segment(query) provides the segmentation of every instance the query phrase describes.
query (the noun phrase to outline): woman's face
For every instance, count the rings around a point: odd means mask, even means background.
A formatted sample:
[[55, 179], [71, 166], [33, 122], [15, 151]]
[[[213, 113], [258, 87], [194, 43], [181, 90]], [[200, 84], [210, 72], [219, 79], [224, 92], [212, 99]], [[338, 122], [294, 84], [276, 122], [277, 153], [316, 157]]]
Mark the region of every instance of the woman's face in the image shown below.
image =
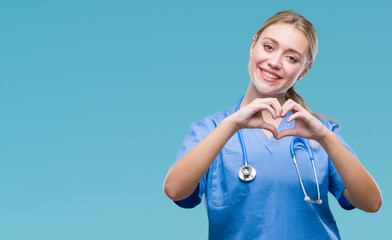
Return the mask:
[[260, 95], [274, 97], [282, 97], [290, 87], [294, 85], [296, 81], [302, 78], [310, 68], [306, 66], [306, 58], [309, 47], [309, 41], [304, 33], [296, 28], [292, 24], [286, 23], [277, 23], [266, 28], [261, 34], [257, 42], [253, 40], [250, 52], [249, 69], [249, 73], [254, 86]]

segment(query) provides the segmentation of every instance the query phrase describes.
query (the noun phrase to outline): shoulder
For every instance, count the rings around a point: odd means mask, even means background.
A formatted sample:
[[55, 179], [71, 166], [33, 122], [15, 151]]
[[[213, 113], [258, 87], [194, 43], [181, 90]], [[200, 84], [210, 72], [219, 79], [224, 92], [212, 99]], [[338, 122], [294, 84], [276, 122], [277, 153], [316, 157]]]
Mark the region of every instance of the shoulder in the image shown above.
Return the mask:
[[223, 120], [224, 119], [229, 116], [235, 112], [235, 108], [234, 106], [218, 112], [208, 116], [204, 118], [199, 121], [191, 123], [190, 128], [194, 131], [199, 131], [203, 132], [207, 134], [217, 127]]

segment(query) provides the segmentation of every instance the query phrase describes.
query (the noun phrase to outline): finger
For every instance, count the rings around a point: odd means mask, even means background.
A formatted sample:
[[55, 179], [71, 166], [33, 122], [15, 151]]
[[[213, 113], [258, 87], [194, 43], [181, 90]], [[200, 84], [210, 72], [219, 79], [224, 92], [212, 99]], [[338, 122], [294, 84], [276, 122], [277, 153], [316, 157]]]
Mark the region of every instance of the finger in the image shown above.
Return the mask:
[[296, 102], [291, 99], [287, 99], [289, 100], [286, 100], [282, 106], [282, 108], [283, 108], [291, 104], [295, 103]]
[[282, 106], [282, 110], [280, 115], [281, 117], [285, 117], [287, 115], [288, 111], [292, 111], [294, 113], [302, 110], [302, 107], [297, 103], [291, 100], [291, 101], [286, 104], [286, 103]]
[[281, 110], [281, 106], [279, 102], [276, 98], [272, 98], [271, 101], [272, 106], [276, 112], [276, 115], [277, 117], [280, 116]]
[[305, 118], [305, 114], [302, 112], [297, 112], [295, 113], [289, 117], [286, 121], [287, 122], [291, 122], [293, 120], [300, 118]]
[[273, 125], [268, 123], [264, 123], [261, 127], [263, 129], [267, 130], [271, 132], [275, 138], [279, 135], [278, 134], [277, 129]]
[[296, 130], [294, 129], [285, 129], [287, 130], [283, 130], [279, 132], [276, 138], [278, 140], [288, 136], [297, 136]]
[[258, 112], [261, 112], [262, 110], [266, 110], [270, 112], [274, 119], [275, 119], [280, 115], [277, 115], [277, 113], [270, 105], [264, 104], [260, 104], [262, 105], [257, 105], [254, 110], [254, 114]]
[[267, 105], [271, 106], [274, 110], [275, 113], [271, 115], [275, 116], [275, 118], [280, 116], [281, 108], [280, 104], [276, 98], [267, 98], [265, 99], [257, 99], [257, 103], [258, 105], [260, 104]]
[[280, 115], [281, 117], [285, 117], [286, 116], [288, 111], [291, 110], [294, 104], [294, 101], [290, 99], [286, 101], [282, 106]]

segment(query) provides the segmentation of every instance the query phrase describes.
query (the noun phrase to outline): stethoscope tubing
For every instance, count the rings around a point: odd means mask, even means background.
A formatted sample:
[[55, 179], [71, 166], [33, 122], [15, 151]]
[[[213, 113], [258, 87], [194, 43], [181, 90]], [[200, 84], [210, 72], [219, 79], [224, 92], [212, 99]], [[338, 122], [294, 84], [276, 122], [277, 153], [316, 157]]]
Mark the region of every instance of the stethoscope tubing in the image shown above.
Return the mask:
[[[300, 183], [302, 189], [305, 196], [304, 200], [312, 203], [316, 203], [321, 204], [322, 202], [320, 194], [319, 184], [315, 167], [314, 160], [314, 156], [312, 151], [309, 145], [303, 138], [299, 137], [294, 137], [290, 144], [290, 151], [297, 173]], [[301, 178], [296, 159], [294, 147], [296, 142], [301, 142], [306, 150], [308, 154], [313, 167], [313, 171], [317, 187], [318, 199], [316, 200], [311, 199], [307, 194]], [[256, 170], [251, 167], [248, 163], [247, 153], [241, 129], [238, 131], [239, 141], [242, 149], [243, 157], [243, 162], [244, 164], [239, 171], [239, 177], [242, 181], [247, 182], [252, 181], [256, 174]], [[244, 97], [243, 95], [239, 100], [235, 108], [235, 111], [238, 111], [241, 103]], [[250, 170], [252, 171], [244, 175], [244, 169]]]
[[[241, 130], [238, 130], [238, 134], [240, 143], [242, 150], [243, 155], [244, 165], [248, 165], [248, 162], [247, 153], [243, 137], [242, 132]], [[243, 95], [238, 102], [238, 105], [237, 103], [235, 111], [237, 112], [239, 110], [240, 106], [241, 103], [244, 97]]]
[[[305, 196], [305, 201], [321, 204], [322, 202], [320, 194], [319, 185], [317, 174], [316, 172], [313, 153], [309, 145], [303, 138], [299, 137], [294, 137], [291, 142], [290, 147], [290, 151], [293, 161], [294, 165], [295, 165], [298, 176], [301, 186], [302, 189]], [[307, 194], [304, 186], [302, 180], [296, 159], [294, 147], [296, 142], [301, 142], [303, 145], [309, 156], [312, 166], [315, 179], [317, 188], [318, 195], [318, 199], [316, 200], [311, 199]]]

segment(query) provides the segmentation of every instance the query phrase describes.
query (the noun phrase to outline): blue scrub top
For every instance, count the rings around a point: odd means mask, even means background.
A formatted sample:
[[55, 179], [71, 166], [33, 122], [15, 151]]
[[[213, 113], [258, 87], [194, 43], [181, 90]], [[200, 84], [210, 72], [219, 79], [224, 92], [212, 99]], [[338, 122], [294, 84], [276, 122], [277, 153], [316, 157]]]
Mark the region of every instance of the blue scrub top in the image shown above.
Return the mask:
[[[192, 208], [199, 204], [204, 194], [209, 222], [209, 239], [340, 239], [337, 226], [328, 204], [328, 191], [334, 195], [344, 209], [351, 209], [355, 208], [343, 197], [342, 193], [345, 187], [332, 162], [322, 147], [312, 148], [315, 159], [315, 165], [319, 182], [322, 204], [320, 205], [304, 201], [304, 195], [290, 153], [290, 143], [293, 137], [286, 137], [277, 141], [274, 137], [268, 138], [261, 129], [242, 129], [243, 135], [248, 157], [248, 164], [256, 168], [257, 176], [253, 181], [245, 183], [238, 178], [238, 171], [244, 163], [241, 147], [237, 133], [229, 140], [201, 180], [193, 194], [185, 199], [175, 202], [179, 206], [186, 208]], [[191, 124], [190, 129], [184, 140], [177, 156], [177, 161], [204, 138], [225, 118], [235, 112], [235, 106]], [[298, 143], [295, 148], [298, 167], [308, 196], [312, 199], [317, 199], [317, 189], [311, 164], [307, 152]], [[339, 124], [327, 119], [321, 119], [322, 123], [329, 129], [334, 132], [344, 146], [355, 155], [352, 149], [344, 142], [339, 133]], [[287, 123], [286, 119], [291, 115], [290, 111], [278, 127], [278, 131], [294, 127], [295, 122]]]

